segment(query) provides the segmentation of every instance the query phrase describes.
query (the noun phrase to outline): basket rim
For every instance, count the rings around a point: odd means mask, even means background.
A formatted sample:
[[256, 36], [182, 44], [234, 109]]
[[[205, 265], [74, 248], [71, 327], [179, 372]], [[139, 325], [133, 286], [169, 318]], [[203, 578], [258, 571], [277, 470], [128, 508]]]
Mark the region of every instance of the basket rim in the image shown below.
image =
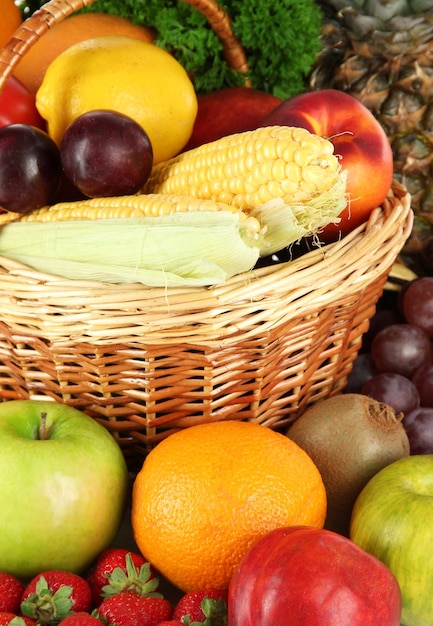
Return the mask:
[[72, 345], [76, 342], [108, 343], [189, 341], [194, 336], [208, 344], [233, 340], [240, 331], [252, 336], [260, 326], [262, 331], [289, 317], [313, 315], [340, 300], [344, 301], [362, 293], [372, 282], [385, 280], [411, 231], [413, 216], [409, 194], [401, 184], [395, 182], [384, 204], [373, 211], [368, 221], [338, 241], [310, 251], [293, 260], [248, 271], [234, 276], [223, 283], [206, 287], [181, 287], [159, 288], [136, 284], [115, 284], [92, 281], [78, 281], [40, 273], [14, 261], [0, 257], [0, 305], [3, 321], [20, 332], [45, 336], [46, 340]]

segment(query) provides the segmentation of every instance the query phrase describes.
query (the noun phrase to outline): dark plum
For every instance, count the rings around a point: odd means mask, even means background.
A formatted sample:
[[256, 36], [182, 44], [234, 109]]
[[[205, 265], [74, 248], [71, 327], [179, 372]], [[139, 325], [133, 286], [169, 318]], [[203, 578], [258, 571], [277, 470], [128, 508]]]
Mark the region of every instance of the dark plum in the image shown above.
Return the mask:
[[433, 407], [423, 407], [421, 406], [408, 413], [404, 418], [402, 422], [409, 440], [411, 454], [433, 454]]
[[368, 380], [361, 390], [361, 393], [390, 406], [398, 413], [405, 415], [419, 406], [419, 394], [417, 389], [413, 383], [407, 378], [399, 374], [391, 373], [381, 373]]
[[33, 211], [52, 202], [59, 188], [62, 174], [59, 150], [47, 133], [33, 126], [22, 124], [12, 124], [0, 128], [0, 206], [7, 211], [25, 214]]
[[379, 372], [397, 373], [410, 378], [418, 368], [432, 361], [432, 346], [430, 337], [422, 328], [405, 323], [392, 324], [380, 330], [373, 339], [371, 350], [372, 359]]
[[137, 193], [148, 179], [153, 163], [153, 152], [151, 143], [147, 134], [139, 124], [129, 117], [114, 111], [106, 110], [94, 110], [80, 116], [71, 123], [64, 133], [60, 147], [61, 162], [66, 175], [79, 190], [87, 197], [95, 197], [128, 195]]

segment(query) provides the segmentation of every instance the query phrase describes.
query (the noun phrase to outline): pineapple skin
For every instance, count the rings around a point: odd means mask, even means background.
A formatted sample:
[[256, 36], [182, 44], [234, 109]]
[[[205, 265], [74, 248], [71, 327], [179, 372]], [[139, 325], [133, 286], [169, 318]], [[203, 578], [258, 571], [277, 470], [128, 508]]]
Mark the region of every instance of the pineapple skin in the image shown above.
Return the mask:
[[[433, 9], [431, 0], [418, 0], [417, 6], [431, 6], [426, 10], [411, 14], [414, 5], [406, 0], [376, 1], [361, 7], [361, 0], [353, 0], [354, 7], [350, 5], [350, 0], [321, 0], [320, 4], [323, 15], [321, 38], [322, 49], [318, 54], [309, 81], [309, 88], [313, 90], [328, 88], [340, 89], [357, 98], [374, 114], [387, 133], [393, 152], [395, 178], [403, 184], [411, 194], [415, 217], [413, 231], [402, 252], [405, 262], [419, 275], [433, 275]], [[371, 14], [376, 9], [380, 10], [384, 5], [400, 12], [385, 20]], [[361, 12], [370, 8], [369, 16]]]

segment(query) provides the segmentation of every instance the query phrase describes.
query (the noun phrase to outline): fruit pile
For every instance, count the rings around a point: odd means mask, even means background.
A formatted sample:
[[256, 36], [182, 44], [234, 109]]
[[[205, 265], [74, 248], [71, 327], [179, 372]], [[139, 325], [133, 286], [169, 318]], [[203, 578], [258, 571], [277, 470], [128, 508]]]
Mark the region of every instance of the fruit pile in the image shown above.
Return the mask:
[[[415, 541], [411, 531], [419, 513], [428, 516], [432, 498], [418, 493], [431, 463], [432, 455], [411, 455], [402, 447], [397, 461], [387, 458], [376, 444], [370, 444], [370, 478], [361, 466], [362, 477], [352, 514], [350, 537], [324, 527], [327, 505], [344, 496], [332, 490], [333, 474], [342, 472], [348, 461], [333, 459], [333, 469], [319, 471], [319, 457], [306, 451], [287, 435], [253, 423], [230, 420], [193, 426], [170, 435], [151, 450], [133, 481], [130, 522], [139, 554], [127, 557], [128, 549], [109, 548], [110, 534], [103, 549], [95, 555], [94, 544], [79, 548], [99, 522], [118, 529], [117, 512], [124, 510], [124, 491], [115, 495], [104, 475], [96, 474], [105, 446], [113, 452], [114, 439], [100, 426], [71, 407], [38, 400], [2, 402], [0, 423], [8, 430], [2, 435], [5, 449], [27, 449], [26, 455], [8, 455], [6, 462], [9, 469], [8, 484], [0, 482], [4, 513], [0, 570], [17, 578], [14, 610], [38, 624], [56, 625], [65, 616], [73, 625], [83, 619], [105, 619], [114, 626], [151, 626], [176, 618], [178, 607], [196, 594], [217, 589], [224, 598], [229, 623], [238, 626], [256, 625], [267, 626], [271, 614], [273, 624], [285, 624], [287, 609], [300, 625], [307, 616], [309, 626], [335, 626], [336, 616], [351, 614], [351, 626], [376, 626], [379, 614], [383, 626], [399, 626], [400, 617], [413, 612], [419, 621], [402, 623], [429, 625], [432, 608], [429, 594], [419, 596], [419, 586], [405, 577], [409, 560], [411, 574], [429, 579], [431, 560], [418, 559], [412, 546], [407, 554], [406, 541]], [[386, 440], [404, 442], [402, 430], [396, 439], [394, 430], [375, 420], [365, 438], [372, 440], [374, 431], [385, 449]], [[408, 535], [393, 532], [396, 510], [385, 497], [404, 505]], [[346, 405], [337, 404], [347, 396], [339, 395], [331, 413], [323, 401], [322, 420], [345, 419]], [[432, 537], [429, 525], [422, 535], [416, 535], [417, 549], [426, 551]], [[360, 524], [357, 511], [363, 516], [381, 512], [382, 525]], [[75, 580], [85, 595], [85, 604], [71, 604]], [[360, 439], [364, 425], [360, 418], [358, 431], [340, 435], [340, 442]], [[92, 462], [82, 451], [88, 446], [93, 450], [95, 468], [82, 481], [81, 476]], [[333, 447], [332, 437], [322, 438], [322, 459], [324, 446]], [[217, 626], [226, 621], [210, 617], [204, 623]], [[46, 491], [43, 513], [38, 515], [39, 500]], [[357, 477], [355, 468], [345, 479], [351, 485]], [[86, 519], [91, 500], [100, 504]], [[377, 481], [386, 485], [366, 496]], [[22, 499], [31, 505], [22, 517]], [[99, 498], [108, 489], [112, 498], [108, 501]], [[26, 477], [30, 462], [35, 481]], [[54, 489], [55, 484], [68, 484], [68, 490]], [[46, 422], [41, 422], [40, 407], [46, 411]], [[367, 446], [351, 446], [358, 453]], [[56, 509], [55, 517], [48, 515], [51, 507]], [[167, 582], [170, 594], [161, 592]], [[206, 600], [203, 611], [212, 609]], [[366, 543], [375, 535], [375, 544]], [[313, 410], [321, 412], [321, 402]], [[185, 615], [179, 622], [189, 623]], [[55, 454], [55, 469], [50, 465]]]
[[[329, 89], [283, 100], [265, 91], [240, 86], [198, 95], [193, 80], [176, 58], [151, 41], [114, 33], [85, 39], [53, 52], [45, 67], [37, 55], [39, 83], [31, 103], [31, 85], [19, 85], [28, 91], [27, 112], [38, 116], [39, 129], [30, 120], [23, 124], [11, 112], [0, 130], [0, 205], [10, 215], [2, 223], [1, 254], [42, 271], [50, 271], [55, 260], [57, 274], [69, 278], [86, 277], [126, 283], [130, 276], [152, 286], [169, 286], [173, 284], [210, 285], [269, 261], [274, 253], [291, 248], [301, 241], [335, 241], [366, 221], [371, 212], [385, 200], [392, 183], [392, 154], [385, 132], [367, 108], [352, 97]], [[170, 248], [183, 252], [171, 265], [162, 245], [143, 255], [140, 236], [127, 250], [123, 245], [114, 251], [107, 247], [123, 226], [146, 227], [146, 241], [154, 238], [154, 225], [174, 233]], [[131, 205], [132, 197], [146, 201], [152, 194], [161, 194], [160, 203], [143, 214], [156, 219], [133, 223], [129, 210], [120, 224], [110, 218], [121, 216], [113, 208]], [[29, 227], [22, 225], [21, 214], [37, 214], [42, 207], [45, 225]], [[99, 231], [87, 224], [84, 231], [98, 233], [81, 247], [84, 236], [76, 221], [97, 219]], [[231, 249], [230, 267], [210, 253], [215, 249]], [[207, 217], [207, 239], [195, 253], [192, 236], [200, 237]], [[81, 202], [72, 216], [64, 216], [62, 203]], [[164, 213], [187, 212], [191, 216], [179, 219]], [[87, 198], [106, 198], [105, 204], [86, 203]], [[236, 228], [236, 238], [232, 244], [228, 233]], [[5, 84], [18, 86], [16, 75]], [[34, 242], [51, 242], [45, 250]], [[188, 204], [190, 197], [206, 203]], [[111, 253], [116, 265], [106, 263]], [[219, 221], [223, 238], [217, 239]], [[179, 232], [185, 222], [186, 234]], [[380, 167], [381, 177], [373, 176]], [[168, 200], [169, 210], [161, 208]], [[60, 246], [51, 246], [59, 238]]]
[[[142, 626], [176, 625], [285, 626], [289, 613], [292, 625], [329, 626], [349, 622], [353, 626], [432, 626], [431, 563], [431, 483], [433, 452], [433, 278], [423, 277], [407, 283], [387, 308], [384, 298], [366, 336], [345, 393], [316, 404], [283, 433], [249, 422], [225, 421], [194, 426], [171, 434], [149, 452], [138, 475], [129, 478], [121, 448], [103, 427], [74, 408], [40, 400], [2, 402], [0, 408], [1, 469], [0, 624]], [[107, 280], [138, 280], [136, 250], [142, 258], [142, 241], [135, 241], [138, 225], [158, 243], [140, 277], [148, 285], [211, 284], [257, 264], [270, 262], [300, 240], [334, 242], [364, 222], [390, 191], [395, 156], [384, 128], [359, 98], [326, 86], [285, 99], [261, 90], [238, 85], [199, 95], [191, 76], [174, 57], [155, 44], [155, 31], [112, 16], [106, 20], [96, 14], [70, 17], [29, 55], [0, 93], [0, 253], [25, 262], [30, 256], [37, 267], [73, 278], [77, 262], [86, 262], [84, 277], [99, 276], [107, 258], [117, 258], [102, 277]], [[138, 552], [109, 547], [127, 510]], [[16, 5], [9, 1], [9, 17], [0, 28], [16, 29]], [[155, 280], [163, 248], [166, 267], [160, 284]], [[164, 583], [175, 588], [176, 601], [163, 592]], [[193, 268], [190, 255], [194, 249], [199, 261]], [[212, 234], [216, 257], [210, 256]], [[90, 28], [74, 27], [75, 19]]]
[[[247, 555], [233, 579], [229, 590], [207, 588], [181, 593], [174, 599], [168, 599], [152, 566], [139, 553], [120, 548], [107, 549], [100, 554], [91, 570], [82, 575], [60, 570], [42, 571], [25, 584], [12, 575], [0, 571], [0, 626], [96, 626], [103, 624], [118, 626], [176, 626], [184, 624], [191, 626], [219, 626], [251, 624], [280, 624], [285, 613], [293, 604], [292, 615], [296, 610], [302, 616], [308, 603], [315, 602], [313, 586], [309, 591], [311, 597], [295, 609], [296, 602], [295, 591], [282, 594], [263, 612], [274, 592], [272, 581], [283, 553], [299, 574], [315, 565], [316, 582], [321, 579], [341, 588], [344, 573], [350, 570], [352, 559], [358, 560], [357, 567], [362, 566], [357, 592], [357, 611], [364, 611], [364, 626], [376, 626], [378, 618], [384, 624], [398, 626], [401, 607], [400, 591], [396, 581], [382, 563], [339, 535], [308, 527], [280, 528], [262, 538]], [[311, 611], [311, 624], [334, 624], [339, 615], [331, 605], [321, 617]], [[323, 574], [323, 561], [330, 558], [342, 558], [341, 571], [331, 576]], [[374, 602], [375, 614], [371, 611], [369, 594], [374, 594], [374, 587], [380, 585], [382, 593]], [[265, 554], [267, 559], [256, 575], [255, 570]], [[347, 602], [340, 609], [342, 620], [347, 611]], [[256, 605], [259, 585], [262, 603]], [[310, 554], [314, 550], [316, 557], [313, 561]]]
[[407, 283], [395, 298], [384, 297], [375, 316], [372, 320], [370, 330], [366, 335], [361, 353], [356, 360], [345, 391], [365, 394], [392, 407], [396, 412], [402, 414], [403, 424], [409, 437], [411, 454], [433, 454], [433, 328], [432, 324], [433, 298], [433, 277], [425, 276], [413, 280]]
[[[272, 623], [283, 624], [288, 609], [298, 624], [306, 617], [310, 626], [335, 626], [336, 617], [350, 613], [352, 626], [376, 626], [379, 615], [384, 626], [398, 626], [402, 607], [400, 587], [395, 576], [380, 560], [360, 548], [348, 538], [322, 528], [326, 507], [326, 495], [320, 474], [309, 456], [289, 438], [262, 426], [247, 422], [228, 421], [195, 426], [175, 434], [163, 441], [150, 452], [133, 483], [131, 525], [141, 552], [109, 547], [97, 555], [90, 567], [77, 574], [65, 569], [47, 569], [40, 571], [24, 584], [14, 575], [4, 573], [4, 588], [0, 590], [0, 607], [41, 626], [98, 624], [97, 620], [116, 626], [157, 626], [168, 621], [186, 624], [265, 626], [272, 615]], [[46, 443], [64, 447], [67, 442], [59, 429], [50, 440], [35, 441], [35, 449]], [[178, 583], [176, 598], [162, 591], [166, 580]], [[327, 607], [318, 588], [326, 589], [335, 600]], [[5, 617], [4, 624], [18, 625], [22, 622]], [[39, 530], [42, 538], [45, 532], [42, 520]], [[13, 548], [11, 544], [9, 552], [13, 569]], [[72, 516], [65, 524], [75, 525]], [[59, 463], [58, 474], [65, 470]], [[48, 555], [43, 553], [41, 563]]]

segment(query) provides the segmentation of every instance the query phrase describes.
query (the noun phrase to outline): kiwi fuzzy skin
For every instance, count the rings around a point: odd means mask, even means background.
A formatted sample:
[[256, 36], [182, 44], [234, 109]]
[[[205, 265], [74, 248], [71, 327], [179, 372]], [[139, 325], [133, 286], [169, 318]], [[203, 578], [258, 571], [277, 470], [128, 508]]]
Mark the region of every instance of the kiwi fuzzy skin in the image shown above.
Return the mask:
[[401, 422], [403, 415], [397, 413], [389, 406], [361, 394], [349, 393], [334, 396], [310, 406], [287, 430], [287, 436], [308, 453], [321, 473], [327, 494], [328, 507], [325, 528], [339, 533], [348, 537], [352, 510], [357, 497], [369, 480], [382, 468], [401, 458], [409, 455], [409, 441], [404, 428]]

